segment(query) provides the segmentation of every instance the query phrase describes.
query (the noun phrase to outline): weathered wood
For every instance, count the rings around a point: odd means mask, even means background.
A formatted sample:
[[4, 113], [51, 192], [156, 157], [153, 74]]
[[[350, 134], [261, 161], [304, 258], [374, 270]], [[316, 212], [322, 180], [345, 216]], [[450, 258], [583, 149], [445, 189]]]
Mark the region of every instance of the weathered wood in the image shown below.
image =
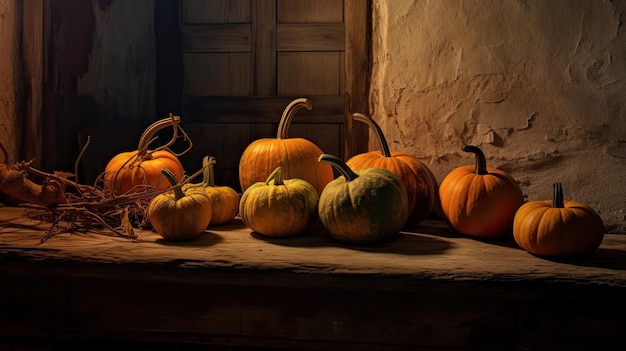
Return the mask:
[[343, 22], [343, 0], [278, 0], [278, 23], [339, 23]]
[[[184, 54], [183, 61], [185, 66], [184, 75], [184, 82], [183, 93], [188, 96], [246, 96], [250, 95], [252, 91], [251, 70], [250, 62], [251, 58], [251, 54], [246, 52], [231, 52], [229, 53], [192, 53]], [[225, 85], [221, 82], [229, 82]]]
[[348, 158], [360, 153], [368, 151], [368, 130], [362, 123], [353, 123], [352, 114], [356, 112], [369, 114], [369, 86], [372, 62], [371, 43], [371, 0], [344, 0], [344, 6], [346, 15], [345, 17], [346, 39], [345, 58], [346, 56], [345, 71], [346, 88], [345, 95], [345, 112], [346, 124], [345, 157]]
[[327, 96], [342, 96], [339, 89], [341, 80], [339, 78], [340, 67], [344, 63], [340, 61], [341, 55], [337, 52], [278, 52], [278, 95], [283, 96], [314, 96], [318, 95]]
[[181, 0], [182, 22], [187, 24], [198, 23], [247, 23], [251, 21], [251, 0], [213, 0], [209, 2], [205, 0]]
[[258, 96], [275, 96], [277, 93], [276, 67], [277, 69], [276, 54], [276, 2], [273, 0], [258, 0], [253, 2], [253, 13], [255, 14], [252, 25], [255, 28], [253, 40], [254, 54], [253, 52], [254, 62], [250, 64], [253, 68], [253, 76], [254, 88], [253, 95]]
[[20, 93], [24, 87], [20, 74], [21, 70], [20, 34], [22, 23], [22, 10], [21, 1], [15, 0], [7, 0], [0, 4], [0, 53], [0, 97], [0, 140], [7, 151], [9, 160], [4, 162], [13, 162], [18, 161], [20, 147], [21, 147], [20, 118], [22, 101], [20, 99]]
[[182, 43], [179, 25], [179, 0], [161, 0], [154, 3], [155, 9], [154, 22], [156, 41], [156, 114], [154, 120], [163, 118], [169, 114], [180, 115], [182, 108], [182, 99], [181, 92], [183, 88], [183, 60]]
[[515, 246], [510, 238], [493, 241], [480, 241], [452, 234], [446, 226], [436, 220], [403, 232], [397, 241], [367, 246], [344, 245], [330, 240], [319, 226], [302, 236], [272, 240], [254, 233], [237, 220], [224, 226], [209, 228], [198, 240], [184, 243], [167, 242], [151, 231], [139, 231], [140, 243], [93, 233], [64, 233], [40, 243], [47, 225], [25, 220], [17, 209], [1, 208], [0, 220], [11, 225], [0, 228], [0, 298], [14, 307], [0, 310], [0, 335], [62, 340], [107, 338], [111, 342], [162, 342], [165, 347], [173, 342], [315, 350], [339, 348], [343, 350], [410, 350], [415, 349], [464, 350], [543, 349], [543, 345], [572, 350], [587, 350], [589, 345], [624, 341], [621, 298], [626, 290], [626, 236], [608, 234], [599, 250], [591, 257], [574, 260], [547, 260], [533, 256]]
[[[183, 50], [186, 52], [251, 52], [251, 26], [248, 22], [243, 24], [197, 25], [182, 27], [182, 34]], [[216, 81], [219, 82], [228, 82], [226, 81]]]
[[339, 51], [343, 52], [345, 49], [345, 31], [343, 23], [317, 24], [310, 24], [281, 24], [277, 26], [277, 41], [278, 45], [277, 50], [282, 51]]
[[39, 0], [24, 0], [23, 5], [23, 46], [22, 50], [24, 83], [25, 117], [21, 127], [23, 134], [23, 146], [17, 160], [34, 160], [33, 166], [37, 167], [41, 167], [42, 154], [42, 135], [43, 131], [42, 116], [43, 98], [42, 94], [43, 76], [43, 40], [44, 36], [43, 21], [44, 2]]
[[[183, 107], [185, 120], [196, 122], [237, 123], [278, 123], [285, 108], [294, 98], [291, 97], [219, 97], [201, 96], [203, 97], [185, 97]], [[339, 104], [344, 98], [340, 96], [306, 96], [311, 102], [313, 109], [309, 111], [305, 110], [297, 113], [294, 119], [294, 123], [304, 122], [313, 123], [343, 123], [344, 119], [343, 110]]]

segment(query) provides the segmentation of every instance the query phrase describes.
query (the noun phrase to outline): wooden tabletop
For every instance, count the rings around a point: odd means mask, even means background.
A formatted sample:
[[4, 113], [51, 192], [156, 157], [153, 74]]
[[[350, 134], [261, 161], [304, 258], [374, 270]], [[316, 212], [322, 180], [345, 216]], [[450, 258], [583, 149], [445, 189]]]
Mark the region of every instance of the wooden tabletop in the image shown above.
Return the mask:
[[626, 235], [607, 234], [600, 248], [590, 257], [566, 260], [551, 260], [534, 256], [520, 249], [510, 237], [496, 240], [478, 240], [455, 234], [440, 221], [426, 221], [420, 226], [403, 232], [396, 241], [367, 246], [345, 245], [329, 239], [318, 227], [301, 236], [277, 239], [259, 236], [237, 220], [223, 226], [209, 228], [196, 240], [178, 243], [166, 241], [153, 231], [137, 230], [138, 241], [110, 236], [108, 232], [61, 233], [42, 241], [51, 225], [25, 218], [23, 209], [0, 207], [0, 284], [0, 339], [18, 338], [15, 345], [8, 343], [7, 350], [31, 339], [58, 345], [58, 349], [77, 349], [74, 340], [109, 340], [108, 349], [117, 349], [128, 342], [162, 342], [166, 345], [192, 343], [300, 350], [466, 350], [557, 349], [578, 350], [597, 349], [598, 339], [610, 345], [626, 343], [623, 299], [626, 292]]
[[[163, 266], [178, 268], [201, 268], [225, 272], [237, 270], [316, 274], [325, 276], [402, 277], [402, 285], [417, 280], [446, 281], [555, 282], [566, 284], [626, 288], [626, 236], [607, 233], [600, 248], [592, 255], [585, 258], [557, 260], [536, 257], [519, 248], [510, 237], [493, 240], [478, 240], [453, 233], [444, 223], [437, 221], [426, 221], [416, 228], [403, 231], [398, 239], [391, 242], [365, 246], [347, 245], [334, 241], [317, 231], [290, 238], [269, 238], [256, 234], [237, 220], [226, 225], [209, 228], [196, 240], [181, 243], [166, 241], [153, 231], [137, 230], [139, 240], [134, 241], [101, 233], [60, 233], [42, 242], [50, 225], [24, 218], [22, 209], [5, 207], [0, 209], [0, 255], [4, 258], [17, 258], [29, 262], [55, 261], [100, 264], [133, 264]], [[394, 289], [393, 284], [380, 289]]]

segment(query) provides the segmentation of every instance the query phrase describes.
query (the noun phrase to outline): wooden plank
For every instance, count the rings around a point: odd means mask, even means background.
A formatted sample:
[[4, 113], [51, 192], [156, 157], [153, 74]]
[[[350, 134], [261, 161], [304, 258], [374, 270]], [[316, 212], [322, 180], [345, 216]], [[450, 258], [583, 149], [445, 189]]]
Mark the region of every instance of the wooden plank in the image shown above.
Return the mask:
[[0, 299], [6, 303], [0, 314], [0, 339], [19, 338], [48, 341], [45, 345], [58, 345], [58, 349], [81, 349], [71, 341], [88, 342], [110, 340], [110, 349], [127, 349], [131, 343], [152, 343], [140, 349], [169, 350], [175, 345], [206, 344], [299, 350], [509, 350], [525, 348], [581, 350], [594, 349], [601, 343], [626, 342], [623, 297], [626, 292], [626, 235], [607, 234], [596, 253], [589, 257], [563, 260], [538, 258], [518, 248], [510, 237], [486, 242], [454, 234], [442, 221], [426, 221], [419, 226], [405, 229], [395, 241], [364, 246], [346, 245], [330, 240], [319, 225], [296, 237], [268, 239], [253, 232], [237, 219], [226, 225], [208, 228], [196, 241], [176, 243], [163, 241], [157, 233], [138, 228], [139, 241], [133, 242], [94, 231], [62, 233], [41, 243], [49, 224], [23, 218], [24, 209], [0, 207]]
[[371, 0], [345, 0], [345, 7], [344, 12], [350, 14], [345, 20], [346, 35], [345, 50], [345, 78], [346, 82], [345, 99], [345, 111], [346, 129], [345, 154], [346, 158], [368, 151], [368, 129], [363, 123], [353, 123], [352, 114], [356, 112], [369, 114], [369, 90], [372, 61], [371, 44], [372, 29], [371, 20]]
[[[278, 123], [285, 108], [295, 97], [274, 97], [270, 98], [260, 97], [223, 97], [197, 96], [195, 97], [185, 97], [183, 101], [183, 113], [181, 117], [191, 122], [220, 122], [243, 123]], [[344, 99], [342, 96], [306, 96], [311, 102], [313, 109], [309, 111], [300, 111], [294, 118], [294, 122], [300, 121], [312, 123], [343, 123], [345, 118], [342, 103]]]
[[277, 51], [345, 51], [345, 31], [343, 23], [339, 24], [280, 24], [277, 28]]
[[343, 0], [278, 0], [278, 19], [279, 23], [336, 23], [343, 22]]
[[[428, 220], [416, 226], [403, 229], [396, 240], [364, 246], [344, 244], [332, 241], [321, 226], [313, 226], [304, 234], [287, 238], [267, 238], [254, 233], [238, 219], [227, 225], [210, 227], [195, 241], [180, 243], [164, 243], [161, 237], [151, 230], [137, 229], [138, 243], [97, 231], [59, 234], [41, 243], [50, 223], [24, 218], [24, 208], [0, 207], [0, 257], [5, 260], [16, 259], [33, 263], [51, 261], [77, 262], [105, 264], [116, 263], [149, 264], [159, 267], [170, 264], [173, 269], [188, 267], [186, 263], [192, 264], [193, 269], [215, 272], [217, 279], [244, 286], [262, 284], [271, 287], [270, 282], [261, 276], [248, 281], [231, 281], [232, 269], [239, 268], [255, 272], [266, 270], [275, 272], [276, 284], [292, 284], [287, 281], [280, 281], [278, 272], [324, 277], [329, 288], [344, 289], [358, 289], [370, 284], [385, 281], [391, 284], [372, 284], [370, 292], [390, 292], [399, 289], [409, 295], [427, 287], [429, 281], [434, 289], [439, 282], [452, 281], [497, 284], [526, 284], [528, 297], [538, 297], [548, 292], [537, 289], [538, 285], [565, 288], [569, 287], [626, 290], [626, 236], [618, 234], [605, 234], [603, 242], [594, 254], [584, 257], [564, 259], [547, 259], [532, 255], [518, 247], [511, 236], [483, 241], [456, 234], [442, 221]], [[163, 270], [160, 275], [143, 278], [167, 281], [186, 280], [185, 276], [168, 276], [172, 271]], [[134, 279], [136, 272], [120, 271], [120, 277]], [[302, 287], [318, 285], [319, 281], [304, 282]], [[449, 291], [450, 296], [459, 292]], [[508, 295], [512, 291], [503, 289]]]
[[182, 106], [183, 66], [182, 42], [180, 37], [179, 0], [161, 0], [154, 3], [155, 9], [155, 16], [154, 23], [156, 42], [156, 118], [163, 118], [169, 114], [180, 115]]
[[254, 19], [253, 24], [254, 31], [253, 42], [254, 51], [253, 56], [254, 62], [252, 63], [253, 69], [254, 95], [261, 96], [267, 96], [276, 95], [276, 89], [277, 85], [276, 80], [276, 0], [258, 0], [253, 2]]
[[340, 82], [342, 78], [340, 75], [341, 54], [333, 52], [280, 52], [278, 55], [278, 95], [284, 96], [303, 95], [340, 95]]
[[205, 24], [232, 23], [251, 23], [251, 0], [182, 0], [181, 4], [182, 12], [182, 20], [183, 24], [193, 24], [201, 23]]
[[43, 121], [42, 123], [43, 95], [42, 87], [43, 83], [43, 40], [44, 2], [39, 0], [23, 0], [23, 38], [22, 42], [24, 78], [25, 117], [21, 127], [23, 131], [23, 140], [21, 150], [18, 156], [19, 160], [34, 160], [33, 166], [41, 168], [41, 161], [43, 156], [42, 145]]
[[200, 96], [204, 95], [211, 96], [246, 96], [251, 94], [250, 53], [188, 53], [183, 55], [184, 67], [184, 82], [183, 95]]
[[3, 145], [6, 150], [9, 163], [18, 161], [21, 146], [21, 120], [18, 116], [22, 115], [24, 102], [21, 93], [24, 88], [23, 78], [21, 72], [21, 51], [22, 11], [20, 1], [16, 0], [8, 0], [0, 3], [0, 53], [0, 98], [0, 135]]
[[250, 52], [252, 49], [252, 30], [250, 24], [224, 24], [222, 25], [187, 25], [182, 27], [182, 48], [184, 52]]

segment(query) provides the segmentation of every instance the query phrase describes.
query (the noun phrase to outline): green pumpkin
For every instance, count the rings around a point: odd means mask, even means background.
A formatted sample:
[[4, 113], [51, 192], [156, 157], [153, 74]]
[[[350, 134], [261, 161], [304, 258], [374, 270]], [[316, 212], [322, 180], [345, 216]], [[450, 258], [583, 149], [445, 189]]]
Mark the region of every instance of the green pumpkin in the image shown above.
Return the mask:
[[319, 157], [319, 161], [331, 163], [342, 175], [327, 184], [322, 192], [318, 205], [318, 212], [320, 220], [329, 232], [331, 237], [339, 241], [357, 244], [366, 244], [383, 241], [395, 238], [408, 220], [408, 196], [403, 182], [392, 172], [382, 168], [366, 168], [354, 171], [342, 160], [332, 155], [324, 154]]
[[242, 221], [252, 230], [263, 235], [273, 237], [282, 237], [291, 236], [304, 232], [316, 219], [319, 196], [315, 187], [307, 181], [295, 178], [291, 179], [282, 179], [282, 167], [277, 167], [268, 177], [265, 182], [257, 182], [246, 189], [242, 195], [239, 204], [239, 211]]

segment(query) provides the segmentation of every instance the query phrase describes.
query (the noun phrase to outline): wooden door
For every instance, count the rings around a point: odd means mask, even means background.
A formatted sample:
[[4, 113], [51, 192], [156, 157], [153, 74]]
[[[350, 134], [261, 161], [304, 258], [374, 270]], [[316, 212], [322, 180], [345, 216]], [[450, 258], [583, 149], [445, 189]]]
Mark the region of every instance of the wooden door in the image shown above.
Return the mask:
[[302, 110], [297, 114], [290, 129], [289, 137], [303, 137], [315, 142], [324, 152], [344, 156], [345, 100], [345, 47], [344, 0], [179, 0], [182, 75], [181, 94], [183, 128], [188, 132], [195, 146], [181, 158], [189, 173], [199, 168], [201, 158], [207, 154], [217, 157], [216, 182], [238, 188], [238, 162], [246, 146], [254, 140], [265, 137], [276, 137], [277, 125], [283, 110], [294, 98], [305, 97], [311, 101], [313, 111]]

